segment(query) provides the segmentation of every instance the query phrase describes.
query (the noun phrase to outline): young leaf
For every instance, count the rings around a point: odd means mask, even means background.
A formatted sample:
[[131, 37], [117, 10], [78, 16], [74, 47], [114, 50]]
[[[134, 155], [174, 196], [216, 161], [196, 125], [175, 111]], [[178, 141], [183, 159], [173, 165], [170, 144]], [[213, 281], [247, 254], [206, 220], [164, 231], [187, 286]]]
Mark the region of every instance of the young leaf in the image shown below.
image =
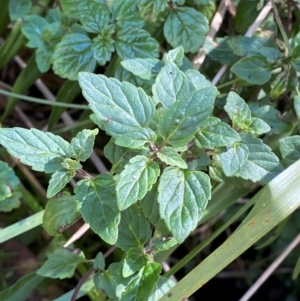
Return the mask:
[[128, 277], [132, 275], [137, 271], [141, 269], [146, 265], [149, 260], [149, 256], [145, 255], [143, 251], [140, 247], [136, 247], [134, 248], [130, 248], [126, 253], [126, 257], [125, 255], [124, 262], [122, 272], [123, 277], [127, 278]]
[[158, 57], [159, 53], [159, 43], [153, 38], [151, 36], [146, 30], [138, 28], [129, 27], [126, 23], [121, 29], [117, 31], [117, 34], [115, 40], [115, 47], [118, 54], [122, 59], [132, 59], [137, 57], [141, 58]]
[[84, 9], [80, 17], [80, 21], [82, 24], [84, 29], [88, 32], [94, 33], [98, 33], [100, 32], [102, 28], [110, 22], [110, 13], [106, 5], [102, 5], [98, 3], [94, 2], [91, 2], [87, 1]]
[[271, 128], [270, 133], [274, 133], [277, 134], [285, 132], [289, 130], [290, 126], [290, 125], [285, 122], [280, 118], [281, 114], [280, 112], [269, 105], [265, 105], [252, 111], [252, 116], [259, 118], [266, 122], [270, 127]]
[[66, 278], [71, 278], [74, 274], [76, 268], [78, 264], [85, 261], [85, 257], [82, 251], [78, 249], [70, 249], [62, 248], [54, 251], [54, 253], [50, 254], [48, 259], [41, 268], [37, 269], [37, 274], [46, 277], [63, 279]]
[[71, 144], [76, 154], [76, 159], [80, 161], [85, 161], [90, 157], [94, 144], [95, 137], [98, 133], [99, 132], [98, 128], [93, 130], [84, 130], [80, 132], [71, 140]]
[[215, 117], [208, 117], [207, 119], [196, 135], [195, 143], [197, 147], [207, 149], [213, 149], [216, 147], [227, 146], [231, 146], [236, 142], [240, 141], [240, 137], [237, 132], [233, 129], [227, 124], [223, 122], [219, 119]]
[[105, 259], [103, 253], [99, 252], [96, 257], [93, 264], [93, 268], [96, 270], [104, 270], [105, 266]]
[[154, 262], [150, 262], [142, 268], [133, 280], [129, 283], [121, 297], [120, 300], [137, 301], [144, 300], [148, 300], [151, 295], [154, 288], [157, 283], [159, 278], [159, 274], [161, 273], [161, 264]]
[[233, 127], [237, 127], [241, 129], [245, 129], [249, 127], [252, 123], [251, 112], [247, 104], [246, 103], [237, 93], [233, 92], [229, 92], [224, 109], [228, 114], [233, 123]]
[[107, 38], [106, 34], [110, 34], [110, 32], [113, 32], [113, 28], [111, 29], [108, 28], [106, 33], [104, 30], [107, 28], [103, 29], [100, 35], [93, 39], [92, 46], [92, 50], [94, 53], [94, 57], [100, 65], [105, 65], [105, 63], [111, 60], [111, 55], [115, 48], [114, 47], [114, 40], [109, 37], [109, 35]]
[[249, 134], [241, 134], [241, 143], [245, 144], [249, 150], [249, 154], [247, 159], [244, 164], [234, 175], [242, 178], [248, 180], [248, 179], [254, 182], [258, 182], [262, 184], [267, 184], [271, 180], [277, 176], [283, 169], [276, 156], [267, 145], [263, 143], [261, 139], [256, 138]]
[[148, 21], [152, 22], [156, 22], [157, 20], [158, 15], [166, 9], [167, 5], [167, 0], [159, 0], [153, 1], [143, 0], [139, 0], [138, 3], [139, 10], [140, 14], [141, 17]]
[[65, 191], [61, 196], [57, 198], [53, 198], [48, 201], [46, 205], [43, 217], [43, 226], [47, 233], [53, 236], [59, 236], [64, 230], [68, 225], [70, 225], [78, 218], [79, 214], [77, 211], [77, 204], [75, 198]]
[[264, 57], [260, 56], [248, 56], [244, 58], [243, 58], [232, 66], [230, 70], [236, 75], [248, 83], [254, 85], [262, 85], [268, 82], [271, 78], [271, 73], [270, 66], [268, 62]]
[[180, 168], [183, 169], [187, 169], [187, 165], [186, 163], [181, 157], [173, 148], [165, 146], [158, 152], [157, 153], [157, 157], [163, 162], [171, 166], [175, 166]]
[[57, 44], [53, 58], [53, 69], [56, 74], [63, 78], [67, 78], [71, 80], [77, 80], [78, 73], [82, 71], [91, 72], [93, 71], [96, 65], [96, 61], [94, 58], [94, 53], [92, 49], [92, 42], [88, 36], [84, 34], [80, 33], [71, 33], [64, 36], [60, 43]]
[[119, 181], [118, 181], [116, 186], [118, 207], [121, 211], [126, 209], [137, 201], [141, 199], [146, 195], [147, 191], [151, 190], [152, 186], [156, 181], [160, 173], [159, 165], [146, 157], [138, 155], [133, 157], [125, 167], [125, 169], [121, 172]]
[[22, 32], [29, 41], [28, 40], [27, 46], [31, 48], [38, 48], [38, 47], [43, 45], [44, 43], [42, 36], [43, 30], [47, 27], [48, 23], [45, 18], [41, 17], [37, 15], [29, 15], [25, 17], [24, 18], [25, 22], [23, 26], [22, 27]]
[[155, 100], [162, 103], [165, 107], [170, 108], [178, 99], [183, 101], [185, 96], [190, 92], [194, 90], [193, 87], [183, 72], [179, 70], [177, 66], [173, 63], [169, 63], [164, 67], [163, 67], [156, 78], [155, 83], [152, 88], [153, 95]]
[[151, 230], [150, 225], [146, 218], [139, 208], [134, 204], [127, 209], [121, 212], [121, 219], [120, 223], [118, 227], [119, 231], [118, 239], [115, 245], [125, 251], [130, 248], [139, 246], [142, 247], [150, 239], [151, 235]]
[[137, 129], [129, 132], [124, 134], [125, 135], [120, 136], [116, 139], [115, 144], [132, 149], [142, 149], [146, 143], [152, 143], [156, 141], [156, 134], [149, 128], [139, 128]]
[[213, 88], [209, 87], [196, 91], [194, 91], [186, 95], [183, 100], [175, 102], [165, 113], [164, 118], [159, 120], [158, 129], [164, 139], [173, 146], [180, 147], [186, 146], [192, 139], [204, 120], [212, 113], [215, 96]]
[[79, 75], [79, 83], [83, 91], [83, 95], [88, 101], [91, 108], [102, 125], [104, 130], [114, 137], [118, 137], [135, 129], [147, 126], [154, 113], [154, 104], [150, 97], [141, 89], [125, 82], [122, 83], [115, 79], [103, 76], [82, 72]]
[[261, 119], [260, 118], [256, 118], [252, 117], [252, 121], [250, 126], [249, 127], [245, 132], [252, 133], [250, 134], [256, 135], [260, 135], [269, 132], [271, 129], [269, 125]]
[[121, 64], [124, 68], [140, 78], [148, 80], [156, 76], [159, 72], [163, 66], [163, 63], [159, 60], [155, 58], [143, 58], [145, 59], [138, 58], [134, 59], [122, 60]]
[[167, 40], [174, 48], [179, 46], [183, 46], [185, 52], [197, 52], [203, 44], [205, 40], [205, 36], [209, 28], [208, 25], [208, 20], [204, 16], [204, 15], [193, 8], [189, 7], [179, 7], [172, 9], [164, 25], [164, 34]]
[[228, 148], [227, 147], [226, 151], [221, 152], [220, 156], [220, 160], [221, 166], [225, 175], [229, 177], [234, 175], [244, 164], [247, 159], [249, 154], [249, 150], [246, 145], [241, 144], [238, 143]]
[[182, 46], [180, 46], [176, 48], [171, 50], [167, 53], [165, 57], [165, 61], [168, 63], [175, 63], [178, 67], [182, 66], [183, 62], [184, 54], [184, 50]]
[[279, 140], [279, 148], [283, 159], [288, 166], [293, 164], [295, 162], [300, 159], [300, 136], [298, 135], [293, 135], [295, 136], [287, 137], [283, 138]]
[[99, 4], [106, 5], [106, 1], [104, 0], [95, 0], [84, 2], [81, 0], [61, 0], [60, 3], [64, 12], [70, 16], [74, 18], [75, 18], [79, 19], [82, 15], [87, 6], [87, 2], [95, 2]]
[[16, 127], [14, 128], [0, 128], [0, 139], [1, 143], [8, 151], [11, 155], [19, 159], [23, 163], [32, 167], [33, 170], [39, 171], [43, 171], [46, 173], [51, 173], [61, 168], [61, 163], [64, 158], [74, 157], [75, 155], [74, 151], [68, 142], [61, 138], [49, 132], [46, 133], [36, 129], [25, 129]]
[[120, 213], [117, 207], [117, 204], [115, 190], [115, 182], [111, 176], [107, 174], [101, 174], [95, 178], [82, 180], [75, 185], [75, 192], [76, 198], [79, 204], [79, 210], [85, 222], [89, 224], [92, 230], [100, 236], [106, 242], [113, 245], [116, 241], [118, 237], [118, 229], [117, 227], [120, 221]]
[[52, 62], [53, 55], [54, 53], [55, 47], [48, 47], [44, 45], [42, 45], [36, 50], [35, 55], [36, 55], [35, 58], [39, 71], [43, 73], [47, 72], [50, 68], [50, 66]]
[[181, 170], [176, 167], [167, 167], [162, 174], [159, 181], [158, 192], [158, 200], [161, 219], [163, 218], [168, 228], [178, 242], [183, 242], [190, 233], [191, 231], [195, 229], [201, 217], [202, 213], [206, 206], [207, 202], [211, 196], [211, 190], [210, 179], [205, 173], [198, 171]]
[[53, 173], [49, 182], [49, 185], [47, 189], [47, 197], [50, 198], [54, 196], [58, 193], [69, 183], [71, 179], [75, 176], [76, 172], [75, 170], [71, 170], [59, 169]]

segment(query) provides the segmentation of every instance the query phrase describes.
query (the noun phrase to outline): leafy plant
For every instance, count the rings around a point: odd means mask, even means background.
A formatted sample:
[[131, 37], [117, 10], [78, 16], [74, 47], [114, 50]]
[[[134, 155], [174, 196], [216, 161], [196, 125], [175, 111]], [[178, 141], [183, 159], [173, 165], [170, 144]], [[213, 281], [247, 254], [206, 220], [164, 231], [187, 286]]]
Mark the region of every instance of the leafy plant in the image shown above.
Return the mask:
[[[45, 277], [56, 279], [72, 278], [76, 270], [85, 275], [74, 292], [70, 292], [56, 300], [75, 300], [80, 285], [79, 296], [88, 293], [92, 300], [179, 300], [190, 295], [271, 230], [276, 229], [260, 246], [265, 247], [282, 235], [290, 217], [292, 221], [297, 220], [295, 211], [300, 204], [298, 182], [300, 100], [298, 91], [299, 61], [299, 36], [293, 32], [289, 41], [280, 21], [266, 20], [257, 36], [226, 35], [226, 30], [213, 42], [207, 37], [209, 21], [216, 11], [215, 0], [158, 0], [154, 1], [136, 0], [93, 0], [79, 1], [61, 0], [59, 4], [44, 0], [37, 3], [29, 0], [0, 0], [5, 11], [15, 23], [4, 44], [0, 46], [0, 67], [5, 66], [24, 44], [33, 50], [27, 65], [16, 80], [11, 92], [0, 92], [10, 97], [1, 119], [3, 123], [18, 103], [18, 98], [44, 73], [53, 71], [60, 78], [67, 79], [59, 90], [47, 124], [48, 130], [0, 127], [0, 144], [13, 156], [39, 174], [46, 191], [37, 182], [28, 190], [26, 177], [18, 179], [8, 164], [0, 161], [0, 211], [8, 212], [21, 205], [20, 198], [35, 214], [0, 231], [0, 243], [42, 224], [45, 231], [54, 238], [47, 250], [48, 259], [33, 273], [22, 278], [13, 286], [0, 293], [0, 300], [25, 299], [34, 286], [43, 282]], [[220, 216], [225, 209], [227, 214], [213, 233], [203, 241], [194, 243], [191, 251], [163, 275], [161, 262], [190, 237], [196, 228]], [[236, 220], [243, 220], [231, 237], [176, 285], [170, 277], [194, 257]], [[90, 226], [102, 246], [116, 246], [113, 260], [107, 260], [98, 245], [88, 248], [81, 244], [74, 246], [65, 243], [72, 225], [81, 219]], [[246, 31], [265, 2], [239, 0], [232, 26], [238, 32]], [[86, 110], [81, 114], [75, 113], [76, 123], [60, 128], [57, 124], [67, 107]], [[89, 163], [100, 145], [109, 168], [93, 168]], [[220, 63], [228, 65], [229, 70], [216, 88], [209, 80], [218, 70]], [[191, 69], [192, 53], [209, 55], [199, 70]], [[236, 200], [249, 195], [254, 196], [234, 214]], [[89, 106], [70, 104], [81, 91]], [[0, 11], [0, 34], [9, 22]], [[22, 99], [43, 104], [49, 103], [29, 96]], [[299, 258], [292, 277], [299, 275]], [[291, 233], [296, 236], [298, 227], [294, 221]], [[292, 9], [283, 2], [282, 9]], [[46, 197], [47, 203], [36, 201]], [[35, 196], [34, 189], [43, 190]], [[61, 135], [71, 130], [71, 136]]]

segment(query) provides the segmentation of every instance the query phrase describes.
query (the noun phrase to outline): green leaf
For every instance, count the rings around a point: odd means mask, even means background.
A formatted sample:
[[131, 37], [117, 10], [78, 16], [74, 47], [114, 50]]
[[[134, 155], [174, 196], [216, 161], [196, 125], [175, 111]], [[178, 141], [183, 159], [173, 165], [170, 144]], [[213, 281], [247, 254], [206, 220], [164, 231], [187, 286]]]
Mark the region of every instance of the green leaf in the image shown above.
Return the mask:
[[241, 143], [245, 144], [249, 150], [249, 154], [247, 159], [243, 166], [233, 175], [240, 177], [244, 179], [253, 181], [254, 182], [258, 182], [262, 184], [266, 184], [278, 175], [283, 169], [276, 156], [267, 145], [263, 143], [261, 139], [256, 138], [249, 134], [241, 134]]
[[300, 45], [298, 45], [293, 49], [292, 56], [292, 63], [293, 67], [296, 71], [300, 72]]
[[163, 162], [169, 165], [181, 168], [182, 169], [187, 169], [187, 165], [186, 163], [181, 157], [173, 148], [165, 146], [158, 152], [157, 153], [157, 157]]
[[46, 277], [63, 279], [66, 278], [71, 278], [74, 274], [76, 268], [78, 264], [85, 261], [84, 253], [78, 249], [70, 249], [62, 248], [61, 249], [57, 249], [54, 253], [50, 254], [48, 259], [41, 268], [37, 270], [37, 274]]
[[205, 51], [211, 59], [218, 62], [222, 64], [226, 64], [231, 65], [236, 62], [239, 58], [237, 55], [235, 55], [231, 47], [230, 47], [228, 43], [232, 38], [226, 37], [224, 38], [216, 38], [217, 46], [216, 45], [215, 41], [211, 41], [210, 39], [206, 39], [204, 46]]
[[164, 25], [164, 34], [167, 40], [174, 48], [179, 46], [183, 46], [185, 52], [197, 52], [203, 44], [205, 40], [205, 36], [207, 33], [209, 28], [208, 25], [208, 20], [204, 16], [204, 15], [193, 8], [189, 7], [178, 7], [172, 10], [171, 11]]
[[71, 140], [71, 144], [76, 154], [76, 159], [83, 162], [87, 160], [90, 156], [93, 149], [95, 137], [98, 133], [99, 132], [98, 128], [93, 130], [84, 130], [80, 132]]
[[154, 83], [154, 79], [146, 80], [139, 77], [128, 71], [121, 66], [120, 64], [115, 73], [115, 78], [123, 82], [125, 81], [130, 83], [137, 87], [139, 87], [143, 89], [148, 95], [152, 95], [152, 84]]
[[105, 156], [113, 165], [111, 169], [111, 173], [120, 173], [124, 168], [131, 158], [137, 154], [133, 153], [130, 149], [119, 146], [115, 144], [113, 139], [111, 139], [108, 144], [104, 147], [104, 152]]
[[113, 14], [114, 18], [117, 22], [117, 24], [119, 28], [123, 28], [127, 27], [132, 29], [136, 28], [137, 29], [143, 27], [144, 23], [144, 21], [139, 17], [139, 13], [136, 0], [125, 0], [127, 1], [119, 0], [114, 0], [111, 6], [110, 5], [110, 10]]
[[0, 161], [0, 201], [4, 200], [12, 195], [12, 190], [16, 189], [19, 187], [20, 183], [18, 178], [11, 167], [9, 167], [7, 163]]
[[69, 183], [71, 179], [75, 176], [76, 172], [75, 170], [71, 170], [59, 169], [53, 173], [49, 182], [49, 185], [47, 189], [47, 197], [50, 198], [54, 196], [58, 193]]
[[216, 147], [227, 146], [231, 146], [236, 142], [240, 141], [240, 137], [237, 132], [233, 129], [227, 124], [223, 122], [219, 119], [215, 117], [208, 117], [204, 124], [200, 128], [199, 132], [196, 135], [195, 143], [197, 147], [207, 149], [213, 149]]
[[93, 53], [94, 51], [94, 57], [98, 62], [100, 65], [104, 65], [107, 62], [111, 60], [111, 55], [114, 50], [114, 40], [110, 37], [114, 32], [114, 26], [110, 25], [111, 26], [104, 27], [101, 31], [100, 35], [93, 39], [92, 48]]
[[233, 127], [236, 127], [240, 129], [247, 129], [251, 124], [252, 123], [251, 112], [247, 104], [237, 93], [233, 92], [229, 92], [224, 109], [228, 114], [233, 123]]
[[0, 128], [0, 139], [1, 143], [8, 151], [11, 155], [21, 160], [21, 162], [32, 167], [33, 170], [39, 171], [43, 171], [46, 173], [51, 173], [61, 168], [61, 163], [64, 158], [74, 157], [75, 153], [69, 143], [60, 137], [46, 131], [46, 133], [36, 129], [25, 129], [16, 127], [11, 129]]
[[136, 202], [141, 199], [146, 195], [147, 191], [151, 190], [152, 186], [156, 181], [160, 173], [159, 165], [146, 157], [138, 155], [132, 158], [121, 173], [118, 181], [116, 186], [118, 207], [121, 211], [127, 208]]
[[46, 205], [45, 210], [43, 217], [43, 226], [47, 233], [53, 236], [58, 236], [70, 225], [78, 218], [79, 214], [77, 211], [77, 204], [75, 198], [65, 191], [62, 195], [57, 198], [53, 198], [48, 201]]
[[234, 175], [245, 163], [249, 155], [249, 150], [247, 146], [242, 144], [237, 143], [237, 144], [227, 148], [226, 150], [221, 152], [220, 157], [220, 161], [224, 174], [229, 177]]
[[134, 28], [124, 25], [117, 33], [115, 40], [115, 46], [117, 54], [123, 59], [133, 59], [137, 57], [140, 58], [145, 58], [158, 57], [159, 53], [159, 43], [153, 38], [151, 36], [146, 30], [138, 28]]
[[190, 233], [190, 232], [196, 228], [199, 221], [210, 197], [211, 197], [211, 190], [210, 179], [205, 173], [198, 171], [181, 170], [176, 167], [167, 167], [162, 174], [159, 181], [158, 192], [158, 199], [160, 214], [160, 216], [164, 219], [167, 226], [178, 242], [183, 242]]
[[11, 21], [15, 21], [21, 18], [30, 13], [30, 11], [32, 7], [32, 2], [29, 0], [10, 0], [9, 3], [9, 13]]
[[142, 59], [140, 58], [136, 58], [134, 59], [130, 59], [122, 61], [121, 64], [124, 68], [140, 78], [148, 80], [156, 76], [162, 68], [163, 64], [161, 61], [155, 58], [146, 58]]
[[295, 95], [294, 100], [294, 106], [298, 121], [300, 118], [300, 95]]
[[89, 37], [83, 34], [77, 33], [71, 33], [64, 36], [62, 40], [56, 45], [55, 52], [53, 56], [53, 69], [56, 74], [63, 78], [67, 78], [71, 80], [77, 80], [78, 73], [82, 71], [91, 72], [93, 71], [96, 65], [96, 61], [94, 58], [94, 53], [92, 49], [92, 42]]
[[132, 205], [127, 209], [121, 212], [121, 220], [118, 227], [119, 231], [118, 239], [115, 245], [125, 251], [130, 248], [139, 246], [142, 247], [150, 239], [152, 231], [149, 223], [146, 218], [141, 211], [136, 205]]
[[279, 147], [282, 157], [284, 161], [288, 166], [293, 164], [295, 162], [300, 159], [300, 136], [298, 135], [293, 135], [295, 136], [287, 137], [283, 138], [279, 140]]
[[262, 85], [268, 82], [271, 78], [271, 71], [270, 66], [268, 62], [264, 57], [260, 56], [248, 56], [243, 58], [232, 66], [230, 70], [237, 76], [248, 83], [254, 85]]
[[169, 249], [173, 247], [178, 244], [177, 240], [173, 237], [172, 238], [166, 237], [167, 238], [163, 237], [160, 239], [156, 239], [151, 241], [151, 250], [153, 250], [153, 253], [156, 254]]
[[259, 37], [238, 37], [234, 38], [231, 38], [228, 42], [232, 49], [234, 53], [241, 57], [245, 57], [251, 55], [263, 55], [267, 59], [271, 61], [276, 61], [282, 57], [281, 52], [276, 48], [276, 44], [270, 39]]
[[140, 247], [136, 247], [134, 248], [130, 248], [126, 253], [126, 255], [124, 259], [124, 262], [122, 271], [123, 277], [127, 278], [128, 277], [132, 275], [137, 271], [141, 269], [146, 265], [149, 260], [149, 256], [145, 255], [143, 251]]
[[161, 299], [171, 288], [175, 286], [175, 284], [172, 280], [168, 278], [163, 276], [159, 276], [159, 279], [155, 286], [151, 295], [148, 300], [149, 301], [156, 301]]
[[289, 130], [290, 126], [290, 125], [283, 121], [280, 117], [281, 117], [281, 113], [280, 112], [269, 105], [265, 105], [255, 110], [252, 110], [252, 116], [257, 117], [265, 121], [270, 127], [271, 128], [270, 133], [274, 133], [277, 134], [285, 132]]
[[125, 291], [122, 295], [120, 300], [133, 301], [148, 300], [151, 295], [154, 288], [158, 281], [161, 270], [161, 264], [153, 262], [149, 262], [147, 265], [142, 268], [134, 279], [127, 286]]
[[75, 187], [75, 193], [79, 206], [79, 210], [85, 222], [89, 224], [92, 230], [100, 236], [106, 242], [113, 245], [116, 241], [118, 237], [118, 229], [117, 227], [120, 221], [120, 213], [117, 207], [117, 204], [115, 188], [115, 182], [111, 175], [103, 174], [91, 179], [84, 179], [77, 183]]
[[162, 68], [155, 80], [155, 83], [152, 88], [153, 95], [156, 102], [161, 102], [165, 107], [169, 108], [178, 100], [184, 100], [185, 96], [190, 92], [194, 90], [193, 86], [191, 84], [188, 80], [184, 73], [173, 63], [169, 63]]
[[82, 24], [85, 31], [93, 33], [99, 33], [103, 27], [109, 23], [110, 21], [110, 13], [106, 5], [102, 5], [98, 3], [92, 2], [87, 2], [85, 6], [84, 10], [80, 16], [80, 21]]
[[44, 42], [42, 38], [43, 31], [49, 23], [44, 18], [36, 15], [29, 15], [25, 17], [24, 18], [25, 22], [22, 27], [22, 32], [29, 41], [28, 40], [27, 46], [31, 48], [37, 48], [40, 46], [44, 45]]
[[61, 0], [60, 3], [64, 12], [70, 16], [74, 18], [80, 18], [87, 7], [87, 3], [97, 3], [99, 6], [99, 4], [106, 5], [106, 0], [87, 0], [83, 2], [84, 1], [78, 0]]
[[152, 189], [148, 192], [144, 198], [140, 200], [140, 205], [143, 212], [151, 224], [155, 225], [155, 230], [157, 233], [159, 237], [164, 237], [169, 236], [170, 232], [167, 228], [163, 219], [161, 219], [159, 212], [159, 206], [157, 200], [158, 191], [157, 190], [158, 186], [158, 182], [153, 185]]
[[180, 46], [176, 48], [171, 50], [166, 54], [165, 59], [166, 63], [175, 63], [178, 67], [182, 66], [183, 62], [184, 54], [184, 48], [181, 46]]
[[124, 135], [120, 136], [116, 139], [115, 144], [133, 149], [139, 149], [146, 148], [143, 146], [147, 143], [152, 143], [156, 141], [156, 134], [149, 128], [141, 128], [134, 130], [124, 134]]
[[138, 2], [139, 12], [141, 17], [146, 20], [152, 22], [156, 22], [159, 15], [162, 12], [166, 9], [167, 5], [167, 0], [155, 0], [151, 1], [147, 0], [139, 0]]
[[[109, 265], [109, 266], [107, 270], [103, 271], [102, 275], [99, 273], [95, 274], [94, 278], [95, 286], [98, 290], [100, 290], [104, 291], [108, 298], [112, 300], [116, 300], [117, 299], [116, 292], [116, 287], [122, 283], [124, 279], [122, 276], [122, 263], [120, 262], [114, 262]], [[131, 280], [129, 279], [126, 281], [128, 282]]]
[[269, 132], [271, 129], [269, 125], [261, 119], [260, 118], [256, 118], [252, 117], [252, 121], [250, 127], [245, 131], [254, 135], [260, 135]]
[[100, 271], [104, 270], [105, 266], [105, 259], [103, 253], [99, 252], [96, 257], [93, 264], [93, 268], [96, 270], [102, 270]]
[[183, 100], [175, 102], [169, 109], [165, 111], [164, 118], [160, 119], [158, 125], [158, 129], [165, 141], [173, 146], [182, 147], [187, 145], [192, 139], [204, 120], [212, 113], [215, 96], [213, 88], [205, 88], [200, 90], [191, 92], [192, 93], [187, 94]]
[[208, 87], [214, 87], [214, 88], [216, 91], [216, 95], [220, 94], [219, 93], [217, 89], [206, 79], [204, 75], [200, 74], [200, 72], [196, 70], [190, 69], [189, 69], [184, 72], [184, 73], [189, 81], [190, 81], [197, 91], [198, 90]]
[[66, 160], [65, 158], [61, 164], [62, 166], [63, 167], [68, 170], [74, 171], [78, 171], [77, 170], [82, 168], [82, 165], [75, 160], [68, 158], [66, 158]]
[[83, 94], [89, 103], [89, 105], [96, 116], [96, 118], [107, 132], [112, 136], [117, 137], [138, 128], [145, 127], [146, 128], [154, 113], [154, 104], [150, 97], [141, 89], [136, 87], [131, 84], [124, 82], [122, 83], [115, 79], [106, 77], [102, 75], [98, 75], [87, 73], [79, 73], [79, 83], [83, 91]]
[[38, 49], [36, 51], [36, 57], [35, 57], [38, 68], [40, 71], [40, 72], [44, 73], [48, 71], [50, 69], [50, 65], [51, 65], [55, 47], [47, 47], [43, 45], [40, 45]]

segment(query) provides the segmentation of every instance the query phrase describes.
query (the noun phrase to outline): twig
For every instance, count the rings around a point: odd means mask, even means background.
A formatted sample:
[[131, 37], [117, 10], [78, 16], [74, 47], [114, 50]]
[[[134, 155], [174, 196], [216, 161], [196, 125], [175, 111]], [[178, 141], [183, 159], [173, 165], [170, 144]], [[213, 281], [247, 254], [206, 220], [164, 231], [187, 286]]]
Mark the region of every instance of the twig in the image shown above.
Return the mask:
[[290, 244], [281, 254], [269, 267], [259, 278], [252, 286], [244, 295], [239, 301], [248, 301], [261, 286], [275, 270], [282, 262], [292, 251], [300, 242], [300, 234], [298, 234], [298, 235]]
[[[222, 0], [211, 22], [209, 33], [208, 33], [206, 38], [209, 39], [213, 40], [217, 32], [218, 32], [223, 21], [224, 16], [227, 9], [230, 3], [230, 0]], [[202, 46], [193, 61], [193, 68], [197, 70], [200, 68], [205, 59], [206, 55], [204, 48]]]
[[275, 0], [271, 0], [272, 5], [273, 9], [274, 16], [276, 20], [277, 24], [279, 28], [285, 44], [287, 48], [289, 56], [290, 55], [292, 54], [292, 49], [289, 43], [289, 41], [283, 25], [280, 18], [276, 5], [274, 1]]

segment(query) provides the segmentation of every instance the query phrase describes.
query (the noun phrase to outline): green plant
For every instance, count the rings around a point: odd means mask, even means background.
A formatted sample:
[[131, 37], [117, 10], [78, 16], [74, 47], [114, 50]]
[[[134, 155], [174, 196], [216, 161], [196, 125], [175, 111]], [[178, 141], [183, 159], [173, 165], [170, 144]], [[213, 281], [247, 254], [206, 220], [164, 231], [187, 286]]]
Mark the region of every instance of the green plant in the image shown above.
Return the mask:
[[[208, 20], [215, 9], [214, 1], [125, 1], [75, 1], [61, 0], [61, 6], [53, 7], [51, 1], [44, 1], [50, 7], [45, 10], [30, 1], [4, 1], [12, 19], [17, 21], [12, 31], [0, 49], [0, 58], [10, 61], [6, 50], [17, 40], [11, 53], [16, 54], [27, 38], [27, 47], [37, 49], [18, 78], [11, 92], [2, 92], [11, 98], [0, 119], [5, 122], [20, 98], [43, 104], [47, 101], [29, 97], [19, 97], [17, 93], [24, 93], [41, 74], [49, 70], [51, 65], [58, 76], [67, 79], [59, 91], [47, 124], [49, 133], [37, 129], [11, 128], [0, 128], [0, 142], [10, 154], [35, 171], [44, 173], [43, 184], [47, 186], [47, 204], [40, 204], [18, 180], [6, 163], [0, 162], [0, 211], [9, 211], [19, 206], [21, 194], [33, 213], [21, 225], [17, 223], [0, 231], [1, 242], [42, 224], [47, 233], [54, 237], [45, 263], [34, 273], [27, 275], [13, 286], [0, 293], [0, 299], [9, 300], [25, 298], [35, 284], [42, 283], [45, 277], [62, 279], [73, 277], [76, 270], [85, 275], [78, 285], [79, 297], [87, 292], [92, 300], [178, 300], [191, 295], [227, 265], [274, 228], [274, 235], [262, 243], [263, 248], [278, 238], [299, 205], [298, 169], [300, 154], [299, 137], [300, 99], [297, 85], [299, 68], [299, 36], [294, 33], [289, 41], [280, 20], [276, 20], [284, 43], [270, 39], [270, 32], [263, 32], [254, 37], [227, 36], [216, 39], [217, 46], [204, 38], [208, 30]], [[97, 256], [91, 260], [89, 251], [83, 246], [64, 248], [67, 229], [82, 218], [97, 235], [102, 245], [118, 247], [111, 262], [97, 247]], [[224, 211], [230, 216], [207, 238], [196, 246], [166, 273], [162, 274], [161, 262], [183, 243], [199, 225], [203, 225]], [[239, 218], [244, 220], [228, 240], [176, 285], [169, 277], [190, 261], [215, 238]], [[111, 167], [107, 173], [98, 174], [88, 162], [97, 138], [105, 145], [103, 152]], [[249, 26], [248, 21], [257, 15], [257, 6], [265, 1], [251, 1], [250, 18], [241, 18], [249, 2], [242, 0], [238, 4], [234, 26], [240, 30]], [[66, 108], [85, 110], [74, 125], [59, 129], [55, 125]], [[191, 53], [197, 52], [202, 45], [208, 56], [199, 72], [191, 68]], [[219, 63], [227, 64], [230, 68], [217, 88], [208, 80], [217, 70]], [[236, 200], [250, 194], [255, 196], [232, 215]], [[70, 104], [81, 90], [91, 111], [85, 105]], [[164, 47], [167, 42], [176, 49], [162, 52], [159, 60], [159, 46]], [[72, 130], [70, 140], [50, 131], [64, 132]], [[56, 300], [69, 300], [74, 292], [70, 292]], [[293, 274], [294, 279], [300, 272], [299, 259]], [[263, 25], [268, 28], [277, 25], [272, 22]], [[92, 112], [91, 123], [86, 119]], [[296, 234], [298, 225], [292, 224]], [[70, 190], [70, 182], [75, 186]]]

